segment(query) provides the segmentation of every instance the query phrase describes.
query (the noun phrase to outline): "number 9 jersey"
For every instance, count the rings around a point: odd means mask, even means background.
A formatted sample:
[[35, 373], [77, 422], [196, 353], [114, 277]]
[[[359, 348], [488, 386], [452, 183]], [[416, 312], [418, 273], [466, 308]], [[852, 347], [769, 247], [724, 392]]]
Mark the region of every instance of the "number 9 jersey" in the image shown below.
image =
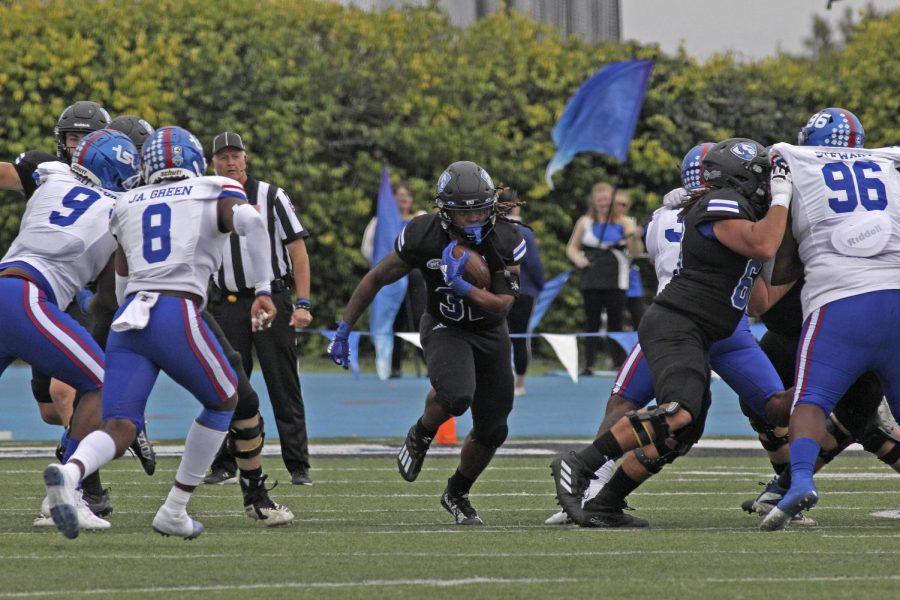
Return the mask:
[[791, 205], [792, 229], [805, 270], [806, 282], [802, 292], [803, 313], [804, 319], [814, 310], [832, 301], [873, 291], [892, 289], [900, 289], [900, 175], [896, 170], [900, 165], [900, 148], [869, 149], [796, 146], [779, 142], [770, 151], [785, 159], [791, 171], [794, 187]]
[[218, 221], [218, 200], [229, 198], [247, 199], [241, 184], [231, 179], [218, 176], [205, 176], [140, 187], [122, 195], [116, 203], [109, 227], [125, 253], [129, 269], [129, 276], [125, 294], [129, 295], [142, 290], [167, 290], [187, 292], [200, 296], [205, 302], [209, 278], [219, 267], [222, 261], [222, 248], [230, 233], [220, 231]]

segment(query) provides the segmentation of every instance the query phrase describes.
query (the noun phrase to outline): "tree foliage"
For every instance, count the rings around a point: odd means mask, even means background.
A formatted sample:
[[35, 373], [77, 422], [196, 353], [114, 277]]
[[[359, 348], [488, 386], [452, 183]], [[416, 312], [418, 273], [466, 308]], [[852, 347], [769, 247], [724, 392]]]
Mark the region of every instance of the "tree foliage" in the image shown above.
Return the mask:
[[[753, 138], [765, 144], [794, 139], [799, 128], [816, 109], [836, 104], [853, 110], [866, 125], [870, 146], [900, 141], [895, 83], [900, 80], [900, 10], [884, 16], [869, 15], [845, 32], [846, 42], [812, 59], [785, 55], [742, 65], [726, 54], [700, 64], [685, 54], [665, 55], [656, 47], [633, 44], [589, 44], [577, 38], [561, 39], [558, 31], [511, 11], [500, 11], [462, 31], [437, 9], [409, 7], [372, 12], [314, 0], [219, 0], [132, 0], [127, 2], [28, 0], [0, 4], [0, 91], [0, 160], [10, 160], [27, 149], [53, 150], [52, 130], [59, 113], [77, 99], [93, 99], [115, 114], [137, 113], [155, 125], [178, 124], [194, 132], [207, 147], [216, 133], [226, 129], [242, 132], [256, 177], [284, 186], [313, 237], [309, 239], [318, 325], [334, 322], [367, 264], [358, 251], [363, 228], [371, 216], [382, 164], [388, 163], [395, 178], [410, 180], [419, 208], [430, 208], [434, 181], [446, 165], [461, 158], [477, 161], [500, 182], [517, 187], [529, 203], [523, 212], [536, 231], [549, 276], [569, 268], [563, 248], [593, 182], [606, 179], [632, 190], [638, 217], [646, 217], [666, 191], [677, 185], [680, 159], [693, 144], [736, 136]], [[629, 58], [652, 58], [657, 60], [626, 170], [609, 158], [593, 154], [579, 155], [557, 178], [553, 192], [543, 182], [543, 172], [554, 151], [549, 132], [579, 84], [605, 64]], [[580, 330], [580, 300], [571, 284], [546, 319], [544, 330]], [[0, 249], [6, 248], [17, 230], [24, 203], [15, 193], [0, 193]], [[819, 50], [825, 50], [825, 34], [818, 30]]]

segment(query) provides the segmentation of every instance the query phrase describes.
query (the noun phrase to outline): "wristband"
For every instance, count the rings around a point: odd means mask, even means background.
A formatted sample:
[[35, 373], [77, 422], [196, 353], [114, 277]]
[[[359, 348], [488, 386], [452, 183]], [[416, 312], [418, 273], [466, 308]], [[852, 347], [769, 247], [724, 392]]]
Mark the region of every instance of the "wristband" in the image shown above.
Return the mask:
[[294, 304], [294, 310], [304, 310], [310, 313], [311, 309], [311, 304], [308, 298], [298, 298]]

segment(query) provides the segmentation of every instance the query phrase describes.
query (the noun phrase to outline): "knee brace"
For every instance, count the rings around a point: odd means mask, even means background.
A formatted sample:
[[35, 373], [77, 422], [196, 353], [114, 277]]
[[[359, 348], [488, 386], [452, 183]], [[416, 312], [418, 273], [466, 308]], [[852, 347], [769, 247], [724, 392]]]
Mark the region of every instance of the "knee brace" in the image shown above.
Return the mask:
[[752, 429], [758, 434], [759, 440], [764, 449], [770, 452], [776, 451], [783, 446], [789, 444], [789, 435], [779, 436], [774, 433], [774, 427], [763, 418], [756, 414], [744, 400], [739, 398], [739, 405], [742, 411], [747, 418]]
[[854, 438], [842, 430], [835, 421], [832, 415], [829, 415], [826, 420], [826, 429], [827, 433], [834, 437], [837, 443], [836, 447], [831, 450], [820, 449], [819, 457], [823, 460], [824, 464], [828, 464], [830, 462], [844, 450], [853, 443]]
[[484, 433], [480, 432], [477, 427], [473, 427], [471, 434], [473, 439], [486, 447], [493, 449], [499, 448], [505, 441], [508, 435], [508, 425], [504, 422], [502, 425], [496, 426]]
[[900, 459], [900, 437], [894, 432], [893, 427], [886, 428], [876, 413], [869, 421], [865, 431], [858, 441], [862, 445], [864, 449], [876, 455], [885, 443], [890, 442], [894, 445], [883, 455], [877, 457], [888, 465], [892, 465]]
[[[239, 429], [233, 426], [229, 428], [228, 437], [228, 444], [235, 458], [244, 459], [251, 459], [261, 454], [263, 448], [265, 436], [264, 431], [264, 422], [261, 414], [259, 414], [258, 424], [252, 427]], [[240, 450], [237, 446], [237, 441], [254, 441], [258, 439], [258, 444], [248, 450]]]
[[[655, 440], [662, 440], [669, 437], [669, 427], [665, 417], [673, 415], [682, 409], [677, 402], [672, 402], [664, 409], [657, 406], [648, 406], [645, 412], [633, 411], [629, 411], [624, 415], [628, 418], [638, 442], [638, 447], [653, 444]], [[653, 430], [653, 436], [648, 432], [645, 423], [649, 422]]]
[[651, 474], [656, 474], [660, 472], [667, 462], [662, 456], [662, 455], [656, 458], [651, 458], [646, 455], [642, 448], [637, 448], [633, 450], [634, 456], [643, 467]]

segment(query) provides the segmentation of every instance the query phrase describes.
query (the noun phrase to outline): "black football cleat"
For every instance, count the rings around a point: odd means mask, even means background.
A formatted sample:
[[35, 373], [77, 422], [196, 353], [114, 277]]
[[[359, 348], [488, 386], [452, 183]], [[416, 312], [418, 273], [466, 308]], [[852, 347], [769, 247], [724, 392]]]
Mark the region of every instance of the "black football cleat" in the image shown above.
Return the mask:
[[136, 437], [128, 448], [139, 460], [143, 469], [148, 476], [152, 476], [155, 472], [156, 466], [156, 458], [155, 451], [146, 434], [146, 422], [144, 429], [138, 433]]
[[591, 528], [644, 528], [649, 526], [649, 521], [624, 513], [625, 508], [631, 510], [625, 502], [617, 505], [601, 504], [596, 497], [586, 503], [582, 509], [583, 513], [583, 519], [577, 523], [582, 527]]
[[556, 496], [558, 503], [565, 513], [576, 522], [580, 522], [582, 518], [582, 499], [590, 479], [595, 478], [594, 473], [588, 470], [576, 453], [572, 451], [555, 459], [550, 465], [556, 491]]
[[452, 495], [445, 488], [440, 501], [442, 506], [455, 518], [456, 524], [461, 525], [484, 525], [484, 523], [470, 503], [468, 493], [457, 495]]
[[410, 429], [402, 447], [397, 456], [397, 461], [398, 469], [402, 478], [409, 482], [415, 481], [420, 472], [427, 452], [433, 439], [432, 437], [419, 436], [416, 432], [416, 425], [414, 424]]

